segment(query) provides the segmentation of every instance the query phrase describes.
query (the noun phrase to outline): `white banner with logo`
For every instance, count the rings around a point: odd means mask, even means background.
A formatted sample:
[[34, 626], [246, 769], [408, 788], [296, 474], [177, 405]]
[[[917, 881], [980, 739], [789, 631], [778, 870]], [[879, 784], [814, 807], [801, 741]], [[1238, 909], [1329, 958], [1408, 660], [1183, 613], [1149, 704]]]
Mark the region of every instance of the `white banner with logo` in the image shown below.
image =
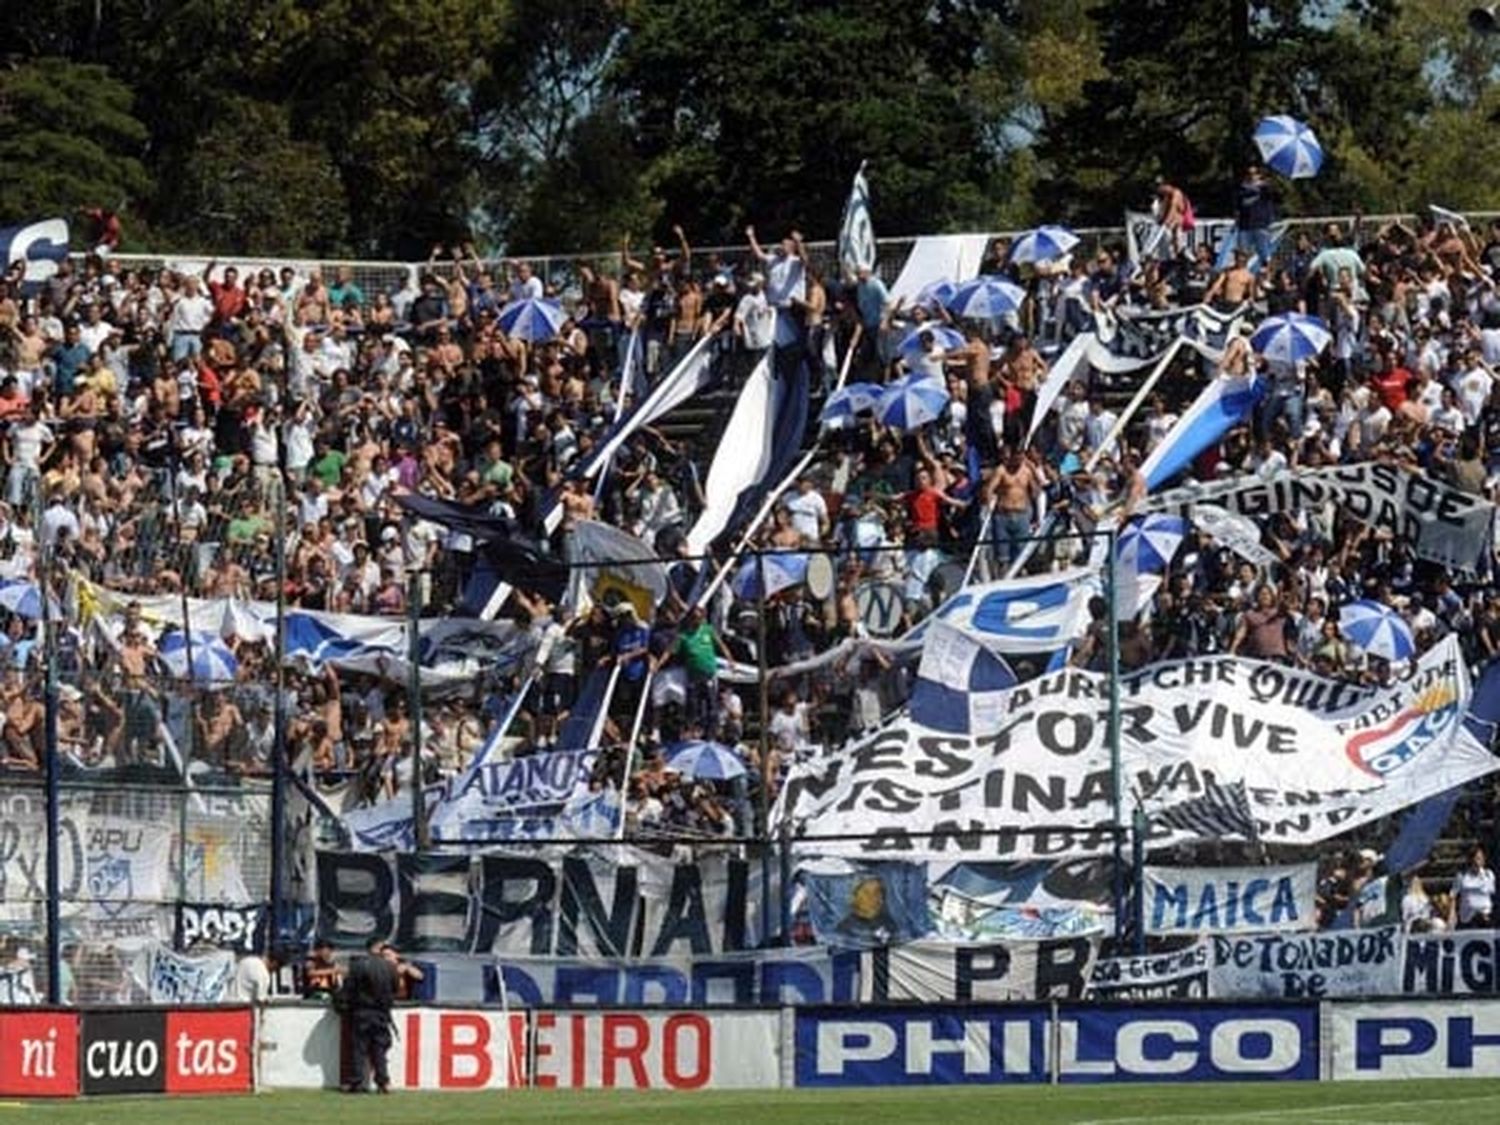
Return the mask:
[[1282, 866], [1203, 868], [1173, 868], [1148, 866], [1145, 872], [1145, 919], [1147, 931], [1154, 934], [1189, 933], [1196, 934], [1315, 929], [1317, 867], [1316, 863]]
[[[1471, 690], [1455, 637], [1449, 637], [1383, 687], [1351, 685], [1280, 666], [1230, 657], [1206, 657], [1160, 664], [1121, 680], [1119, 744], [1124, 781], [1148, 815], [1153, 847], [1207, 836], [1254, 835], [1267, 844], [1314, 844], [1496, 770], [1500, 763], [1461, 723]], [[1039, 677], [1005, 693], [984, 730], [951, 736], [904, 719], [842, 750], [795, 766], [776, 808], [795, 836], [857, 838], [808, 841], [808, 850], [846, 854], [1027, 859], [1102, 853], [1111, 847], [1113, 812], [1108, 683], [1105, 675], [1068, 669]], [[1213, 802], [1223, 793], [1236, 794], [1245, 809], [1237, 818]]]

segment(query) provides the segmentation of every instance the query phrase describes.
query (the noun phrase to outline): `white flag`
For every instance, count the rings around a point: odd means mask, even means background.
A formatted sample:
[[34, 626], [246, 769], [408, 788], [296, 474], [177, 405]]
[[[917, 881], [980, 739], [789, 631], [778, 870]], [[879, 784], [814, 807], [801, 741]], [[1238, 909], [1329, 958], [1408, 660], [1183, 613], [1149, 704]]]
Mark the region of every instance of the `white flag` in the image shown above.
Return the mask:
[[846, 281], [853, 281], [862, 267], [874, 268], [876, 260], [876, 244], [869, 209], [869, 194], [863, 166], [855, 175], [850, 195], [845, 208], [838, 243], [840, 265]]

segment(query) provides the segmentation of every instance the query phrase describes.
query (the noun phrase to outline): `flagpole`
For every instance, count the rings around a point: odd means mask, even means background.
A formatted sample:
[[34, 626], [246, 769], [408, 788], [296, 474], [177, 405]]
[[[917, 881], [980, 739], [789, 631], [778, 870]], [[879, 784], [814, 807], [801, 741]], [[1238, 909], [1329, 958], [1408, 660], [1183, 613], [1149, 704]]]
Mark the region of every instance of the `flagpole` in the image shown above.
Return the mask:
[[1091, 454], [1083, 468], [1091, 473], [1097, 463], [1114, 444], [1167, 369], [1184, 341], [1180, 335], [1169, 347], [1139, 390], [1121, 414], [1107, 436]]
[[1108, 619], [1108, 684], [1109, 690], [1106, 739], [1109, 752], [1112, 782], [1114, 830], [1114, 876], [1115, 938], [1120, 941], [1124, 931], [1124, 830], [1125, 826], [1123, 792], [1124, 781], [1120, 739], [1120, 696], [1119, 625], [1116, 556], [1118, 529], [1112, 525], [1107, 529], [1106, 592]]
[[635, 752], [642, 726], [656, 670], [648, 663], [641, 694], [636, 707], [626, 749], [620, 796], [619, 820], [616, 831], [616, 839], [623, 839], [625, 830], [629, 785], [635, 757]]
[[36, 507], [38, 514], [35, 524], [41, 539], [37, 584], [40, 600], [43, 653], [45, 662], [44, 713], [45, 792], [46, 822], [45, 908], [47, 932], [47, 995], [49, 1004], [60, 1005], [67, 999], [61, 995], [61, 930], [60, 903], [61, 887], [60, 846], [61, 786], [58, 726], [59, 690], [55, 637], [57, 629], [49, 607], [53, 548], [46, 540], [41, 517], [41, 483], [38, 479]]

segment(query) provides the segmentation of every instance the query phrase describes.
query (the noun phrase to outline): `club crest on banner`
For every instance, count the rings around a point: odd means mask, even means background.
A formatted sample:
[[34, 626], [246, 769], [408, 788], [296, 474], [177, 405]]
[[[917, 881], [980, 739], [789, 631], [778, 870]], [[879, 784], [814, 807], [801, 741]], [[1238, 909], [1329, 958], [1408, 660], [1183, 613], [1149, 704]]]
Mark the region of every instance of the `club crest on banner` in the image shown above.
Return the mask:
[[1344, 751], [1355, 766], [1375, 777], [1381, 777], [1409, 763], [1427, 746], [1448, 735], [1459, 712], [1458, 694], [1452, 683], [1439, 683], [1421, 694], [1387, 723], [1358, 733], [1348, 739]]

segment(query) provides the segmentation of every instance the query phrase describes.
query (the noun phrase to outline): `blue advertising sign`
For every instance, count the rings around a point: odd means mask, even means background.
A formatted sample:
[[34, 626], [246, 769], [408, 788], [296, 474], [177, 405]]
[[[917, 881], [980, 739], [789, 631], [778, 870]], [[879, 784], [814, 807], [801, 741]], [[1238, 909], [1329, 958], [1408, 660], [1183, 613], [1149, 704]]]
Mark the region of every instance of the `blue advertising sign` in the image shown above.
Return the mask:
[[798, 1087], [1037, 1083], [1048, 1080], [1046, 1056], [1048, 1010], [1041, 1006], [991, 1007], [962, 1007], [886, 1008], [798, 1008], [795, 1026], [795, 1080]]
[[1319, 1078], [1319, 1023], [1316, 1003], [1289, 1005], [1167, 1005], [1144, 1007], [1084, 1007], [1065, 1004], [1058, 1014], [1059, 1076], [1063, 1083], [1314, 1080]]

